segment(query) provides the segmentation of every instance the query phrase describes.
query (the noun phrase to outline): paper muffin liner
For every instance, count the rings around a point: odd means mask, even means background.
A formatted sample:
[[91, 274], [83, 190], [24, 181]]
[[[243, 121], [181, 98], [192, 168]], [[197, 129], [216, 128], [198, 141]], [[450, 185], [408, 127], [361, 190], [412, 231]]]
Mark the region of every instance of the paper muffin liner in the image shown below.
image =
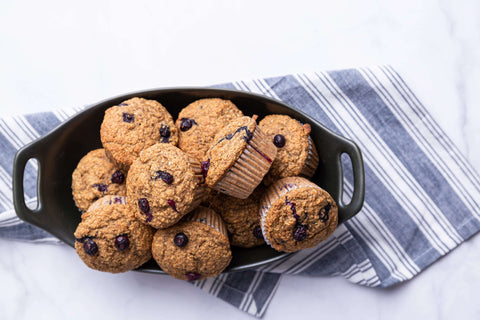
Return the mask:
[[269, 245], [273, 247], [266, 234], [266, 230], [265, 223], [267, 216], [272, 205], [275, 201], [281, 198], [286, 194], [292, 190], [304, 187], [311, 187], [323, 190], [322, 188], [310, 181], [304, 178], [300, 177], [286, 177], [278, 180], [268, 187], [263, 196], [260, 203], [260, 223], [262, 232], [265, 242]]
[[308, 149], [308, 153], [306, 161], [302, 170], [298, 175], [303, 176], [307, 178], [311, 178], [314, 174], [318, 166], [319, 162], [319, 158], [317, 150], [314, 143], [312, 139], [309, 135], [308, 138], [308, 142], [309, 144]]
[[212, 210], [212, 209], [200, 206], [191, 213], [185, 217], [185, 221], [197, 221], [205, 224], [213, 228], [228, 237], [227, 229], [225, 224], [219, 215]]
[[198, 207], [205, 198], [207, 194], [207, 188], [204, 183], [204, 177], [202, 173], [201, 164], [197, 159], [187, 154], [185, 154], [194, 172], [194, 178], [197, 183], [195, 188], [193, 192], [194, 192], [194, 196], [192, 204], [190, 206], [192, 209]]
[[243, 199], [247, 198], [260, 183], [265, 175], [269, 170], [275, 158], [277, 151], [275, 146], [264, 132], [257, 126], [253, 133], [252, 139], [247, 144], [245, 149], [239, 158], [226, 174], [220, 180], [213, 188], [218, 191], [237, 198]]
[[88, 209], [87, 212], [95, 210], [101, 207], [106, 205], [119, 204], [127, 204], [127, 197], [123, 196], [113, 195], [107, 195], [92, 203]]

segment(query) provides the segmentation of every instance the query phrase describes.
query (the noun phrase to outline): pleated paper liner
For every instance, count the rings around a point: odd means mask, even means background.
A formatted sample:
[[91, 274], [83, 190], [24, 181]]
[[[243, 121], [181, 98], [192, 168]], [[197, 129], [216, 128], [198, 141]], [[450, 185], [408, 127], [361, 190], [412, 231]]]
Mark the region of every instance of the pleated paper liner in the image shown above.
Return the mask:
[[268, 187], [261, 200], [260, 205], [260, 223], [263, 235], [266, 243], [271, 246], [271, 244], [266, 234], [265, 222], [270, 209], [273, 203], [279, 199], [284, 197], [287, 193], [291, 191], [299, 188], [308, 187], [319, 189], [324, 191], [322, 188], [310, 181], [305, 178], [301, 177], [286, 177], [278, 180]]
[[212, 209], [201, 206], [199, 206], [192, 212], [185, 217], [185, 221], [197, 221], [205, 224], [213, 228], [228, 237], [227, 229], [225, 224], [221, 218], [219, 214], [215, 213]]
[[225, 175], [213, 188], [218, 191], [237, 198], [243, 199], [247, 198], [260, 183], [265, 175], [269, 170], [277, 152], [276, 147], [261, 130], [258, 125], [253, 133], [252, 139], [247, 144], [245, 149], [239, 158]]
[[196, 182], [196, 186], [194, 190], [194, 199], [189, 208], [194, 208], [198, 207], [207, 195], [207, 188], [204, 183], [204, 177], [202, 173], [201, 164], [197, 159], [185, 153], [186, 156], [194, 173], [194, 179]]
[[308, 153], [306, 161], [302, 170], [299, 174], [299, 175], [307, 178], [311, 178], [314, 174], [318, 166], [319, 162], [319, 158], [317, 150], [314, 143], [310, 136], [308, 136], [308, 142], [309, 144], [308, 149]]

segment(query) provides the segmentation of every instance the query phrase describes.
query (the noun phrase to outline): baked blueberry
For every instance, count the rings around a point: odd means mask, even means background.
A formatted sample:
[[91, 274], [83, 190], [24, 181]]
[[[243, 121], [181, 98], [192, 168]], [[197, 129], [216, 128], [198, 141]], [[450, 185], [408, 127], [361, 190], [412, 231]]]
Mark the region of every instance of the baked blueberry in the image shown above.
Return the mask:
[[125, 112], [121, 115], [123, 116], [123, 122], [129, 123], [134, 122], [135, 118], [134, 114], [129, 113]]
[[112, 175], [111, 179], [112, 183], [116, 183], [119, 184], [123, 183], [125, 178], [123, 173], [119, 170], [116, 170]]
[[125, 234], [121, 235], [120, 235], [115, 238], [115, 247], [120, 250], [122, 251], [127, 249], [129, 246], [130, 242], [127, 235]]
[[173, 176], [169, 173], [166, 171], [158, 170], [160, 171], [156, 171], [155, 174], [154, 179], [156, 180], [160, 178], [161, 179], [166, 183], [168, 184], [172, 184], [173, 182]]
[[98, 247], [92, 237], [87, 237], [83, 243], [83, 247], [86, 254], [93, 256], [94, 255], [98, 252]]
[[184, 247], [188, 242], [188, 237], [182, 232], [178, 233], [177, 233], [174, 238], [174, 244], [179, 247]]
[[149, 213], [150, 209], [148, 200], [145, 198], [140, 198], [138, 201], [138, 205], [141, 211], [146, 214], [147, 213]]
[[273, 141], [274, 145], [279, 148], [285, 147], [284, 146], [286, 141], [284, 136], [280, 134], [278, 134], [274, 136]]
[[163, 143], [168, 143], [170, 139], [171, 134], [170, 129], [171, 128], [167, 125], [162, 124], [159, 130], [160, 130], [160, 135], [162, 144]]
[[183, 118], [181, 119], [180, 130], [184, 132], [189, 130], [194, 124], [197, 125], [197, 124], [194, 119], [187, 118]]
[[293, 238], [297, 241], [302, 241], [306, 239], [307, 237], [307, 231], [308, 227], [304, 225], [300, 225], [300, 223], [294, 230]]
[[184, 275], [186, 276], [188, 281], [193, 281], [198, 280], [201, 276], [200, 274], [193, 272], [189, 272]]

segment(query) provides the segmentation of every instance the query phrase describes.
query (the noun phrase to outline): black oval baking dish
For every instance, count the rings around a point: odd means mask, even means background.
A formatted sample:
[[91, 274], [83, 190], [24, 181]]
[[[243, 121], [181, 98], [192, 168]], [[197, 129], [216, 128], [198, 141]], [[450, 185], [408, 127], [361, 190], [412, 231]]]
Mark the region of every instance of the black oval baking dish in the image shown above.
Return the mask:
[[[74, 232], [80, 220], [80, 214], [73, 200], [71, 190], [71, 175], [80, 159], [91, 150], [101, 147], [99, 130], [106, 109], [132, 97], [140, 97], [157, 100], [166, 107], [175, 119], [182, 108], [197, 99], [218, 97], [231, 100], [247, 115], [257, 114], [261, 120], [267, 114], [286, 114], [304, 123], [309, 123], [312, 129], [311, 136], [319, 152], [320, 161], [317, 171], [311, 180], [329, 192], [339, 205], [339, 224], [354, 216], [362, 208], [364, 197], [364, 172], [361, 152], [354, 142], [336, 134], [302, 112], [281, 102], [259, 95], [240, 91], [205, 88], [169, 88], [130, 93], [102, 101], [77, 114], [44, 136], [20, 149], [15, 156], [13, 174], [13, 192], [15, 209], [19, 218], [45, 230], [69, 245], [74, 246]], [[226, 272], [243, 270], [260, 266], [281, 259], [289, 254], [278, 252], [265, 245], [255, 248], [247, 249], [232, 247], [233, 259]], [[38, 161], [38, 173], [37, 190], [38, 206], [33, 211], [27, 207], [24, 200], [23, 179], [25, 166], [28, 160], [33, 158]], [[349, 203], [342, 202], [343, 188], [343, 177], [341, 157], [345, 152], [351, 158], [354, 182], [353, 194]], [[145, 272], [164, 273], [153, 260], [136, 270]]]

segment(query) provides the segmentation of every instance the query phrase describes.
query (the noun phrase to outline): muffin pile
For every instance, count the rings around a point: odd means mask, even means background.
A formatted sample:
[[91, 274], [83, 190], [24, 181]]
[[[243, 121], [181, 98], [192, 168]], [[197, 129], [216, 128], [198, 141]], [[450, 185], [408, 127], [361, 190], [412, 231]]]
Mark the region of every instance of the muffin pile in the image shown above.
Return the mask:
[[310, 136], [310, 126], [285, 115], [268, 115], [257, 123], [258, 115], [246, 116], [232, 101], [215, 98], [197, 100], [184, 107], [175, 122], [165, 107], [157, 101], [134, 97], [106, 110], [99, 134], [103, 148], [90, 151], [81, 159], [72, 175], [72, 194], [82, 218], [74, 234], [76, 252], [88, 267], [102, 271], [117, 273], [135, 269], [153, 258], [162, 270], [176, 278], [191, 281], [216, 276], [228, 266], [232, 258], [231, 246], [250, 248], [266, 244], [279, 251], [292, 252], [315, 246], [333, 233], [337, 225], [338, 208], [333, 198], [324, 190], [309, 180], [314, 174], [319, 162], [317, 150]]

